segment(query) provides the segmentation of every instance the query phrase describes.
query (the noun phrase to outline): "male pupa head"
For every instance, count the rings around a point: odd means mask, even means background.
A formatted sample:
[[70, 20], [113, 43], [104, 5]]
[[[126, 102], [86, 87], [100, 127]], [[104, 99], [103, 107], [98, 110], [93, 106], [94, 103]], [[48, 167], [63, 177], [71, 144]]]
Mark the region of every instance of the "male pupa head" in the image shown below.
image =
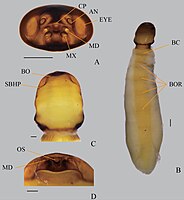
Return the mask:
[[83, 103], [81, 91], [80, 86], [76, 78], [72, 75], [66, 72], [61, 72], [58, 71], [51, 73], [42, 78], [38, 86], [36, 95], [35, 104], [36, 111], [35, 120], [38, 125], [43, 132], [44, 130], [44, 134], [41, 139], [42, 141], [55, 142], [72, 141], [76, 141], [80, 140], [77, 134], [77, 130], [82, 124], [84, 119], [83, 108]]

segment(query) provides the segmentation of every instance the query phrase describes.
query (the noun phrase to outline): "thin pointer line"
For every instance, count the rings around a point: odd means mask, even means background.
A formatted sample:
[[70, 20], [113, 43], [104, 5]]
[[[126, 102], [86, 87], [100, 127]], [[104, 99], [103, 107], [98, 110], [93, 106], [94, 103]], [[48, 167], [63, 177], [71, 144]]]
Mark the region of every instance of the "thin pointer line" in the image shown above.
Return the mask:
[[40, 76], [45, 76], [43, 74], [33, 73], [31, 74], [33, 75]]
[[72, 24], [80, 18], [85, 15], [84, 12], [83, 14], [76, 18], [72, 23]]
[[142, 109], [144, 110], [154, 99], [157, 95], [158, 97], [158, 94], [167, 86], [162, 86], [162, 87], [158, 92], [158, 93], [153, 96], [143, 107]]
[[38, 88], [35, 86], [33, 86], [25, 84], [21, 84], [21, 86], [23, 86], [33, 88]]
[[76, 9], [77, 8], [74, 8], [71, 10], [59, 20], [55, 23], [57, 23], [64, 19], [64, 18]]
[[160, 84], [164, 86], [165, 85], [167, 84], [162, 82], [161, 82], [149, 79], [143, 78], [140, 79], [151, 82], [158, 84]]
[[67, 32], [72, 35], [83, 42], [86, 43], [86, 41], [85, 41], [74, 34], [69, 31]]
[[155, 87], [148, 90], [144, 90], [146, 91], [142, 92], [142, 94], [145, 94], [150, 92], [154, 90], [157, 90], [157, 87]]
[[153, 76], [158, 79], [165, 85], [167, 85], [167, 83], [166, 83], [162, 80], [155, 74], [146, 68], [145, 66], [141, 65], [139, 66], [141, 67]]
[[144, 52], [143, 54], [146, 54], [152, 51], [155, 51], [160, 49], [163, 48], [170, 46], [170, 44], [168, 44], [155, 48], [149, 50]]
[[170, 44], [168, 44], [155, 48], [153, 48], [154, 51], [158, 50], [162, 48], [164, 48], [170, 46]]
[[48, 156], [43, 156], [42, 154], [28, 150], [26, 151], [37, 155], [38, 155], [42, 156], [46, 158], [48, 158], [55, 161], [56, 160]]
[[[44, 160], [40, 161], [39, 161], [28, 164], [20, 165], [22, 166], [18, 166], [15, 168], [21, 168], [27, 166], [33, 165], [46, 161]], [[34, 154], [43, 156], [43, 157], [48, 159], [56, 161], [55, 160], [55, 159], [48, 156], [44, 156], [42, 155], [39, 153], [28, 150], [26, 151]]]
[[[39, 161], [28, 164], [28, 165], [31, 166], [29, 165], [33, 165], [46, 161], [44, 160], [40, 161]], [[22, 165], [15, 167], [17, 168], [21, 168], [26, 166], [27, 164]]]
[[70, 49], [69, 43], [67, 37], [67, 36], [63, 37], [65, 38], [69, 51]]
[[91, 22], [88, 22], [84, 25], [87, 25], [97, 21], [98, 20], [95, 20]]
[[[34, 165], [45, 161], [47, 160], [43, 160], [39, 161], [31, 163], [18, 166], [15, 168], [21, 168], [27, 166]], [[51, 159], [53, 158], [48, 158]], [[55, 160], [54, 159], [54, 161], [55, 161]]]
[[165, 82], [158, 82], [160, 81], [156, 82], [156, 83], [161, 84], [166, 86], [168, 84]]
[[156, 83], [156, 81], [154, 80], [147, 79], [143, 78], [140, 78], [143, 80]]

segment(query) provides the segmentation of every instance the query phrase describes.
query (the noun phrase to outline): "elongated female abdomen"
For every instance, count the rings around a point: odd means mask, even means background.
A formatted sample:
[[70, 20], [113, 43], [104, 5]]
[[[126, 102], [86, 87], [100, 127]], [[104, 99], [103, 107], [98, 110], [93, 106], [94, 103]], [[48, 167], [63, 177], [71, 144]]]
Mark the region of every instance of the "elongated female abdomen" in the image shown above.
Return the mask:
[[148, 50], [149, 44], [141, 44], [148, 48], [142, 48], [143, 46], [134, 49], [132, 55], [128, 69], [126, 77], [125, 98], [126, 129], [126, 138], [127, 146], [129, 150], [132, 160], [136, 167], [138, 169], [144, 173], [148, 174], [152, 172], [156, 164], [159, 153], [160, 147], [162, 140], [162, 121], [161, 117], [158, 97], [157, 92], [157, 87], [155, 82], [155, 78], [153, 73], [154, 67], [154, 54], [152, 50]]

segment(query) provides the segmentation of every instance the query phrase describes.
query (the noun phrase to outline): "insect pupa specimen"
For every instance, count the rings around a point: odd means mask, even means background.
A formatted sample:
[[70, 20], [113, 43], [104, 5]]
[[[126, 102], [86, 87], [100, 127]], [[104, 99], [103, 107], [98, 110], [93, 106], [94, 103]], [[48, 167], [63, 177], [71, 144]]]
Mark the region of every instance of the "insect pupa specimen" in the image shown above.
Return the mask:
[[23, 18], [20, 24], [20, 35], [23, 41], [27, 44], [33, 47], [49, 51], [64, 51], [78, 47], [88, 42], [91, 38], [93, 34], [93, 27], [92, 22], [88, 16], [82, 11], [76, 8], [64, 5], [47, 5], [40, 7], [36, 8], [27, 13]]
[[77, 157], [70, 155], [58, 153], [54, 153], [46, 155], [34, 159], [25, 166], [24, 171], [24, 185], [27, 186], [94, 186], [94, 171], [92, 167], [84, 161]]
[[141, 171], [146, 174], [150, 174], [154, 169], [158, 159], [160, 147], [162, 142], [163, 132], [162, 122], [160, 110], [159, 101], [157, 93], [157, 86], [153, 75], [155, 59], [154, 61], [154, 53], [152, 49], [151, 50], [151, 45], [154, 41], [155, 32], [155, 28], [153, 24], [146, 22], [140, 25], [137, 30], [135, 34], [134, 42], [137, 46], [133, 50], [126, 76], [125, 97], [125, 104], [126, 126], [126, 141], [129, 152], [132, 160], [137, 169]]
[[58, 71], [51, 73], [42, 78], [38, 86], [35, 101], [35, 105], [36, 111], [35, 120], [41, 130], [45, 132], [41, 139], [42, 141], [53, 142], [77, 141], [80, 140], [77, 134], [77, 130], [82, 124], [84, 120], [83, 107], [83, 103], [81, 91], [80, 86], [76, 78], [72, 75], [66, 72], [61, 72]]

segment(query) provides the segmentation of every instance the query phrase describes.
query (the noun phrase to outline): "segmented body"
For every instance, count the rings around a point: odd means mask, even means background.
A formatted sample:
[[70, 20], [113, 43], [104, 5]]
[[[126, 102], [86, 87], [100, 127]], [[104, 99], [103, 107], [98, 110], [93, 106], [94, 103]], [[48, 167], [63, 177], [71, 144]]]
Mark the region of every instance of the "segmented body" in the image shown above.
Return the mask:
[[132, 160], [136, 167], [138, 169], [144, 173], [148, 174], [152, 172], [156, 164], [159, 153], [160, 147], [162, 140], [162, 122], [159, 103], [157, 92], [157, 86], [155, 82], [155, 77], [153, 76], [154, 66], [154, 52], [145, 53], [145, 49], [134, 49], [133, 52], [128, 69], [126, 77], [125, 98], [126, 125], [126, 140], [127, 144]]

